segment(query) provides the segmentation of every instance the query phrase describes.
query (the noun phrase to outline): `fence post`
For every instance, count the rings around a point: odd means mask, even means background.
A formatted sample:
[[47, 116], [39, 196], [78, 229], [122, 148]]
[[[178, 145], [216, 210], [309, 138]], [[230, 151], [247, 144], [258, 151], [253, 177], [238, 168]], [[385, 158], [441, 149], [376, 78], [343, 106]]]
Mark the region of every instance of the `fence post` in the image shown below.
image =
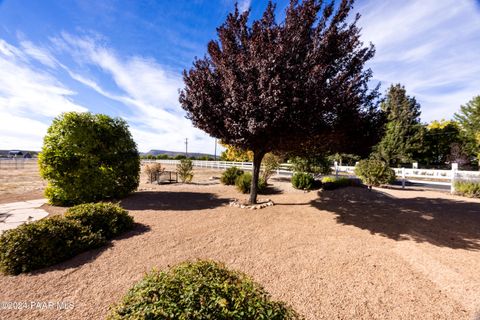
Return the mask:
[[452, 163], [451, 174], [451, 193], [454, 194], [455, 192], [455, 181], [456, 175], [458, 168], [458, 163]]
[[406, 188], [405, 187], [405, 169], [403, 166], [401, 171], [402, 175], [402, 189]]

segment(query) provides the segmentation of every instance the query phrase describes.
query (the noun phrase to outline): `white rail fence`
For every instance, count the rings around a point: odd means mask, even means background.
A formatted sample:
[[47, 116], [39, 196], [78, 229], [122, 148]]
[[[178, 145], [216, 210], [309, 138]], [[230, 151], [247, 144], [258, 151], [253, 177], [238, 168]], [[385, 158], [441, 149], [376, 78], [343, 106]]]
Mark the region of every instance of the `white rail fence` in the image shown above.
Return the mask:
[[[480, 182], [480, 171], [467, 171], [459, 170], [457, 165], [453, 164], [451, 170], [446, 170], [407, 168], [392, 168], [395, 172], [398, 179], [404, 188], [407, 182], [416, 183], [425, 183], [432, 185], [449, 186], [454, 193], [454, 182], [459, 180]], [[253, 162], [218, 161], [192, 160], [194, 167], [217, 169], [226, 169], [232, 167], [237, 167], [246, 170], [251, 171], [253, 167]], [[5, 170], [18, 169], [22, 169], [37, 165], [38, 160], [35, 158], [30, 159], [20, 158], [2, 158], [0, 161], [0, 169]], [[355, 177], [354, 170], [356, 166], [345, 166], [335, 165], [331, 168], [335, 175], [346, 175], [351, 177]], [[286, 163], [281, 165], [277, 170], [277, 174], [282, 175], [292, 175], [292, 165]], [[167, 165], [176, 165], [180, 163], [180, 160], [165, 160], [142, 160], [142, 163], [153, 163], [155, 162]]]
[[[476, 181], [480, 182], [480, 171], [462, 171], [457, 169], [457, 165], [453, 164], [451, 170], [424, 169], [410, 168], [391, 168], [394, 170], [398, 180], [402, 183], [403, 188], [407, 182], [416, 183], [425, 183], [431, 185], [449, 186], [454, 193], [454, 181], [459, 180]], [[197, 160], [192, 160], [193, 166], [202, 168], [225, 169], [232, 167], [237, 167], [246, 170], [252, 170], [253, 166], [252, 162], [213, 161]], [[351, 177], [355, 177], [354, 170], [356, 166], [346, 166], [334, 165], [331, 170], [337, 175], [346, 175]], [[277, 170], [277, 174], [290, 175], [292, 174], [291, 164], [284, 163]], [[156, 162], [168, 165], [177, 165], [181, 160], [142, 160], [143, 163], [151, 163]]]

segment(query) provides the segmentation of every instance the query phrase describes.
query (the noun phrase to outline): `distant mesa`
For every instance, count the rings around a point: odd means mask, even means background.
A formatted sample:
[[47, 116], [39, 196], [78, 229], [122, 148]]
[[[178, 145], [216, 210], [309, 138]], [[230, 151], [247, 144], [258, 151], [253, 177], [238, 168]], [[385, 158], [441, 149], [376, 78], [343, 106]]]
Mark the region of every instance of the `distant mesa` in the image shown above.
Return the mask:
[[[152, 156], [163, 155], [167, 155], [170, 157], [174, 157], [178, 155], [185, 155], [185, 152], [183, 152], [162, 150], [159, 150], [153, 149], [149, 151], [144, 153], [140, 153], [141, 156], [154, 155]], [[214, 157], [214, 155], [205, 153], [202, 153], [188, 152], [188, 156], [197, 158], [200, 157]]]

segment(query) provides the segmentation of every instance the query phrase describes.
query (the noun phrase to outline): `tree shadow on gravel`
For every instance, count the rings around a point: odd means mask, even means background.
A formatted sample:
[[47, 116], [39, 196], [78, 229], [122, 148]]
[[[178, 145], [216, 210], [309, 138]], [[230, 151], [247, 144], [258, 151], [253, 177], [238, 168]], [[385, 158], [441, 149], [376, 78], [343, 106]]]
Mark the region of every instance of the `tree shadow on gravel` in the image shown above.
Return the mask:
[[104, 245], [98, 248], [88, 250], [77, 255], [63, 262], [61, 262], [55, 265], [44, 268], [31, 272], [32, 275], [45, 273], [56, 270], [61, 270], [74, 269], [93, 261], [105, 251], [108, 249], [113, 247], [112, 241], [118, 241], [134, 237], [145, 233], [150, 231], [150, 227], [146, 225], [138, 223], [135, 223], [132, 230], [128, 231], [121, 235], [110, 240]]
[[211, 209], [228, 204], [230, 200], [226, 198], [218, 198], [215, 194], [198, 192], [170, 192], [160, 191], [156, 192], [148, 191], [140, 191], [133, 194], [121, 201], [121, 206], [128, 210], [174, 210], [183, 211], [196, 210]]
[[313, 207], [331, 212], [337, 215], [337, 222], [346, 225], [351, 225], [394, 240], [413, 240], [417, 242], [427, 242], [437, 246], [457, 249], [480, 250], [480, 203], [476, 203], [441, 199], [419, 197], [407, 199], [399, 199], [378, 191], [351, 187], [332, 191], [319, 193], [319, 198], [310, 202]]

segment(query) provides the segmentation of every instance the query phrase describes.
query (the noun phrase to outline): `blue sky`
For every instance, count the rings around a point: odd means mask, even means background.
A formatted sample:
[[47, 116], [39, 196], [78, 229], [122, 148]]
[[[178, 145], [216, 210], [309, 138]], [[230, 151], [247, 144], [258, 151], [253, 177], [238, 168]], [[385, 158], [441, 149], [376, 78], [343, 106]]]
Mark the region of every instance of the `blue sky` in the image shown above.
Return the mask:
[[[223, 22], [227, 13], [233, 9], [234, 0], [121, 1], [111, 0], [96, 1], [0, 0], [0, 149], [40, 149], [43, 137], [52, 118], [65, 111], [89, 111], [123, 117], [128, 123], [141, 152], [152, 149], [183, 150], [183, 140], [188, 137], [190, 151], [213, 153], [214, 140], [191, 126], [178, 102], [178, 90], [183, 86], [181, 74], [182, 70], [191, 66], [194, 56], [204, 56], [207, 42], [216, 36], [215, 28]], [[474, 0], [358, 0], [354, 11], [361, 13], [362, 36], [365, 42], [373, 42], [378, 50], [376, 56], [369, 64], [374, 73], [374, 81], [382, 84], [382, 92], [392, 83], [400, 82], [405, 85], [409, 94], [416, 96], [422, 107], [422, 121], [451, 117], [458, 108], [480, 92], [480, 3]], [[244, 0], [238, 3], [242, 10], [251, 7], [253, 17], [259, 17], [266, 6], [266, 1]], [[284, 10], [288, 1], [278, 1], [279, 16]]]

